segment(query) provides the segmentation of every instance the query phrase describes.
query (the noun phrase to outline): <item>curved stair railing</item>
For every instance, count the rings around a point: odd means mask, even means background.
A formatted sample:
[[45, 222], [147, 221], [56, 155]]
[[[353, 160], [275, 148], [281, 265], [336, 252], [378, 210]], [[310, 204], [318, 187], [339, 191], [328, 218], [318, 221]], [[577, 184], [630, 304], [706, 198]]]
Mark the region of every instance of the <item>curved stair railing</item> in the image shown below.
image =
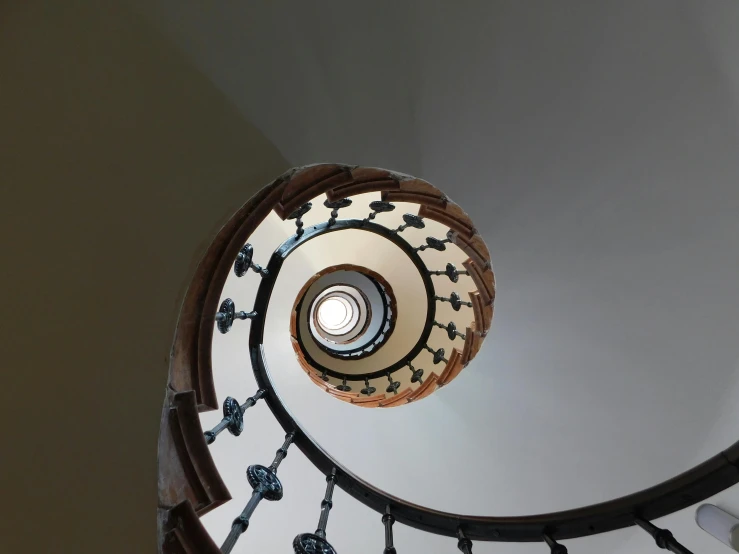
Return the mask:
[[421, 337], [405, 356], [393, 364], [368, 373], [356, 374], [342, 373], [324, 366], [312, 358], [304, 347], [297, 325], [293, 327], [294, 344], [297, 348], [298, 359], [304, 369], [314, 380], [321, 379], [325, 382], [318, 384], [337, 397], [349, 398], [338, 393], [347, 392], [329, 384], [324, 380], [328, 376], [341, 381], [357, 381], [362, 382], [366, 380], [381, 379], [405, 367], [408, 360], [413, 360], [424, 350], [423, 346], [428, 341], [432, 328], [436, 311], [434, 288], [423, 261], [410, 245], [403, 239], [394, 234], [384, 226], [359, 220], [340, 220], [330, 225], [322, 224], [313, 227], [299, 238], [289, 239], [275, 251], [267, 267], [271, 276], [263, 280], [259, 287], [255, 301], [255, 310], [266, 312], [272, 290], [280, 271], [282, 264], [289, 255], [307, 241], [327, 233], [351, 229], [360, 229], [378, 234], [396, 244], [411, 260], [417, 268], [424, 282], [427, 301], [427, 315]]
[[[467, 215], [457, 206], [427, 182], [385, 170], [325, 164], [291, 170], [253, 196], [221, 229], [200, 262], [183, 302], [171, 354], [169, 381], [162, 413], [159, 442], [159, 552], [167, 553], [227, 554], [249, 526], [249, 520], [261, 500], [278, 501], [282, 496], [282, 484], [277, 477], [277, 469], [293, 443], [328, 480], [316, 532], [298, 535], [292, 544], [296, 554], [336, 552], [327, 539], [327, 524], [335, 485], [378, 513], [385, 530], [385, 554], [397, 553], [393, 540], [393, 524], [397, 522], [431, 533], [457, 538], [460, 552], [471, 554], [474, 541], [541, 542], [544, 550], [559, 554], [568, 552], [562, 541], [637, 525], [651, 535], [658, 547], [679, 554], [690, 553], [668, 530], [657, 528], [651, 521], [702, 501], [739, 482], [739, 442], [683, 474], [639, 492], [602, 503], [554, 513], [511, 517], [485, 517], [441, 512], [407, 502], [374, 487], [343, 467], [300, 426], [275, 391], [263, 351], [264, 323], [273, 287], [285, 258], [300, 245], [322, 234], [355, 227], [379, 234], [397, 244], [414, 263], [424, 279], [428, 301], [427, 322], [420, 340], [399, 363], [366, 375], [331, 374], [343, 384], [329, 386], [340, 398], [351, 381], [364, 386], [354, 395], [372, 398], [380, 386], [371, 384], [371, 379], [388, 380], [387, 390], [396, 402], [401, 400], [393, 373], [405, 368], [419, 388], [402, 398], [403, 403], [419, 399], [411, 396], [425, 387], [424, 394], [454, 378], [476, 353], [492, 321], [495, 283], [486, 248]], [[230, 533], [220, 549], [212, 540], [198, 518], [231, 499], [207, 448], [224, 429], [236, 437], [243, 431], [245, 411], [263, 398], [287, 435], [271, 466], [251, 465], [246, 474], [254, 494], [240, 514], [236, 512]], [[202, 431], [198, 413], [218, 409], [211, 364], [211, 345], [214, 331], [229, 332], [237, 319], [250, 319], [249, 350], [258, 392], [241, 404], [229, 396], [223, 401], [223, 419], [212, 430]], [[283, 219], [295, 220], [296, 234], [277, 249], [265, 267], [255, 264], [247, 240], [272, 209]], [[233, 266], [238, 274], [253, 270], [262, 276], [252, 311], [237, 312], [234, 304], [219, 299], [226, 279]], [[443, 269], [427, 268], [418, 255], [426, 249], [444, 250], [449, 243], [461, 248], [468, 257], [461, 272], [450, 263]], [[405, 228], [421, 226], [426, 218], [445, 224], [450, 230], [445, 239], [427, 238], [425, 245], [413, 246], [401, 238]], [[435, 293], [431, 277], [446, 276], [455, 284], [462, 275], [469, 277], [476, 287], [467, 303], [458, 294], [440, 298]], [[341, 220], [338, 211], [351, 203], [349, 196], [380, 191], [382, 200], [370, 203], [370, 213], [364, 220]], [[420, 205], [417, 216], [409, 213], [402, 226], [391, 230], [377, 223], [378, 215], [392, 210], [392, 202], [411, 202]], [[472, 309], [474, 321], [464, 328], [434, 320], [436, 302], [449, 302], [455, 310]], [[311, 209], [310, 200], [324, 193], [332, 215], [326, 223], [305, 229], [301, 218]], [[463, 350], [447, 351], [429, 343], [427, 329], [442, 326], [451, 340], [464, 341]], [[441, 376], [427, 375], [413, 361], [422, 352], [435, 364], [446, 363]], [[328, 387], [328, 368], [315, 378]], [[316, 371], [311, 361], [302, 357], [310, 373]]]

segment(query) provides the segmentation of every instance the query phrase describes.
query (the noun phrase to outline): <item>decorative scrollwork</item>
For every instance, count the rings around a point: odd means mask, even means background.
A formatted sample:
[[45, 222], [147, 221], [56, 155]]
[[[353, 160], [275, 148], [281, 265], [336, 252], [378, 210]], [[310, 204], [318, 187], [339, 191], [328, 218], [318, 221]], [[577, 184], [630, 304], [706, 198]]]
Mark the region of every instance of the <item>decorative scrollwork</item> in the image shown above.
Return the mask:
[[287, 216], [287, 220], [299, 219], [307, 213], [312, 209], [312, 202], [307, 202]]
[[445, 270], [441, 271], [439, 270], [429, 271], [429, 275], [446, 275], [453, 283], [457, 283], [460, 275], [469, 275], [468, 270], [460, 271], [451, 263], [447, 263]]
[[456, 323], [451, 322], [446, 325], [434, 321], [433, 324], [438, 327], [446, 330], [448, 336], [450, 340], [454, 340], [458, 336], [464, 340], [466, 339], [466, 335], [457, 331]]
[[223, 419], [212, 429], [203, 433], [208, 444], [212, 444], [220, 433], [225, 429], [235, 436], [239, 436], [243, 429], [244, 412], [258, 401], [265, 393], [264, 389], [259, 389], [253, 397], [248, 398], [243, 405], [239, 405], [235, 399], [229, 396], [224, 400], [223, 407]]
[[296, 237], [301, 237], [304, 232], [302, 218], [305, 214], [311, 210], [312, 206], [312, 202], [307, 202], [297, 209], [290, 214], [287, 218], [289, 220], [295, 220], [296, 226]]
[[429, 248], [439, 251], [446, 251], [446, 244], [451, 242], [451, 239], [449, 238], [443, 240], [432, 237], [426, 237], [426, 244], [415, 248], [415, 251], [423, 251]]
[[341, 385], [336, 385], [336, 389], [343, 392], [349, 392], [353, 389], [351, 387], [347, 385], [347, 380], [346, 376], [345, 376]]
[[249, 484], [255, 490], [260, 490], [265, 499], [271, 501], [276, 501], [281, 499], [283, 495], [283, 488], [279, 479], [274, 472], [268, 468], [261, 465], [253, 465], [248, 467], [246, 473]]
[[364, 388], [360, 391], [363, 395], [370, 396], [375, 393], [377, 389], [375, 387], [371, 386], [370, 387], [369, 379], [365, 377], [365, 388]]
[[440, 348], [435, 351], [430, 347], [429, 347], [427, 343], [424, 347], [427, 351], [433, 354], [433, 362], [435, 366], [442, 361], [447, 362], [447, 360], [445, 357], [445, 348]]
[[236, 312], [234, 301], [227, 297], [221, 304], [219, 310], [216, 314], [216, 324], [219, 331], [223, 334], [229, 333], [235, 319], [245, 320], [246, 319], [250, 319], [256, 316], [256, 312], [246, 312], [242, 311]]
[[389, 384], [386, 389], [387, 394], [388, 393], [392, 393], [391, 392], [396, 395], [398, 394], [398, 390], [400, 386], [400, 382], [398, 381], [393, 381], [391, 374], [388, 371], [387, 376], [387, 378], [389, 382]]
[[216, 316], [218, 330], [223, 334], [227, 333], [230, 329], [233, 323], [235, 316], [235, 304], [230, 298], [226, 298], [222, 303]]
[[400, 226], [395, 230], [394, 229], [393, 234], [397, 234], [409, 227], [420, 229], [425, 228], [425, 224], [422, 217], [413, 214], [407, 213], [402, 216], [404, 224]]
[[455, 311], [459, 311], [462, 306], [472, 307], [472, 303], [467, 301], [462, 301], [460, 296], [457, 292], [452, 292], [449, 298], [443, 297], [435, 296], [435, 300], [442, 302], [449, 302]]
[[336, 554], [336, 550], [323, 538], [311, 533], [306, 533], [296, 536], [293, 542], [294, 554]]
[[227, 397], [224, 401], [223, 406], [223, 418], [228, 421], [227, 429], [233, 436], [239, 436], [243, 430], [243, 413], [237, 400], [231, 397]]
[[263, 277], [269, 276], [269, 271], [258, 264], [253, 262], [253, 246], [250, 244], [245, 244], [241, 249], [234, 263], [234, 272], [237, 277], [242, 277], [247, 273], [249, 269], [252, 269]]
[[383, 201], [374, 201], [369, 204], [369, 206], [372, 211], [367, 218], [363, 219], [363, 223], [374, 220], [378, 213], [384, 213], [393, 211], [396, 207], [392, 203]]
[[329, 228], [335, 224], [339, 209], [350, 206], [352, 204], [352, 200], [348, 198], [344, 198], [332, 202], [328, 201], [329, 200], [324, 201], [324, 207], [332, 209], [328, 223]]
[[410, 369], [412, 374], [411, 378], [411, 382], [414, 383], [418, 382], [422, 384], [423, 380], [422, 378], [424, 373], [424, 369], [415, 369], [411, 362], [408, 360], [407, 364]]

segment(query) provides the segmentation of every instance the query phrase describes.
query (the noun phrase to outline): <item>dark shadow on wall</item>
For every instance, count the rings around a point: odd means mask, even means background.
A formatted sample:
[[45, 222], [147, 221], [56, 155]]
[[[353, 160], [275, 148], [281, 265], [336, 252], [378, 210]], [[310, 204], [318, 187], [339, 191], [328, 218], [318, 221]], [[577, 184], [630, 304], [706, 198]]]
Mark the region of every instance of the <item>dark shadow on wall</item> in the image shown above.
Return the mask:
[[0, 226], [3, 244], [1, 345], [3, 380], [0, 397], [4, 418], [4, 438], [0, 453], [0, 485], [5, 509], [0, 520], [0, 552], [76, 552], [143, 553], [156, 551], [156, 454], [158, 425], [167, 372], [167, 359], [180, 300], [201, 253], [224, 220], [258, 189], [288, 167], [282, 156], [231, 104], [168, 43], [126, 9], [92, 1], [66, 3], [35, 1], [2, 9], [0, 20]]

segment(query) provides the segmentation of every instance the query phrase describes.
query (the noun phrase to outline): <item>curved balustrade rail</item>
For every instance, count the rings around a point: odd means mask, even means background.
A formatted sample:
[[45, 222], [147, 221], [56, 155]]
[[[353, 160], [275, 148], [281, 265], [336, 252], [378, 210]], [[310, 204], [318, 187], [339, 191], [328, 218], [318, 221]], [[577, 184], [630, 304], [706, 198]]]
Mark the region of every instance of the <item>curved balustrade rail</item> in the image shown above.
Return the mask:
[[[429, 305], [424, 333], [405, 359], [370, 376], [388, 379], [388, 391], [399, 392], [391, 373], [405, 367], [422, 388], [449, 382], [474, 355], [490, 325], [495, 286], [486, 248], [463, 211], [426, 182], [384, 170], [322, 164], [288, 172], [251, 199], [219, 232], [200, 264], [183, 303], [172, 351], [169, 388], [165, 399], [159, 443], [159, 518], [160, 552], [226, 553], [247, 528], [249, 518], [261, 499], [280, 500], [283, 488], [275, 473], [292, 443], [328, 478], [317, 532], [299, 535], [292, 544], [296, 553], [336, 552], [326, 539], [326, 527], [335, 484], [379, 514], [385, 530], [385, 554], [396, 553], [391, 526], [397, 522], [428, 532], [457, 538], [459, 551], [471, 554], [474, 541], [542, 542], [552, 552], [563, 554], [568, 550], [559, 541], [638, 525], [653, 537], [657, 546], [678, 554], [690, 553], [670, 532], [652, 525], [652, 520], [693, 505], [739, 482], [739, 442], [678, 477], [628, 496], [572, 510], [531, 516], [487, 517], [448, 513], [419, 506], [395, 497], [361, 480], [321, 448], [291, 415], [274, 388], [264, 357], [264, 326], [271, 295], [283, 261], [297, 246], [325, 233], [354, 228], [376, 233], [396, 243], [414, 262], [424, 280]], [[287, 434], [284, 443], [271, 466], [250, 466], [247, 474], [255, 494], [237, 518], [222, 549], [218, 549], [200, 524], [198, 516], [231, 499], [211, 459], [208, 446], [223, 429], [239, 436], [246, 410], [262, 397]], [[211, 431], [203, 432], [196, 412], [217, 409], [209, 350], [215, 329], [228, 331], [238, 318], [250, 319], [249, 352], [258, 391], [242, 405], [232, 398], [225, 399], [223, 420]], [[426, 217], [449, 226], [447, 240], [427, 239], [427, 248], [442, 249], [452, 242], [469, 256], [462, 273], [449, 263], [445, 270], [427, 269], [417, 254], [425, 249], [412, 246], [400, 238], [403, 228], [391, 230], [372, 221], [394, 201], [420, 204], [418, 218], [406, 218], [404, 226], [416, 226]], [[275, 251], [266, 267], [252, 263], [252, 251], [243, 247], [253, 231], [273, 208], [281, 217], [296, 220], [296, 234]], [[237, 313], [233, 305], [219, 306], [221, 289], [235, 260], [241, 274], [251, 269], [262, 276], [252, 312]], [[371, 204], [372, 214], [363, 220], [340, 220], [338, 210], [347, 206], [346, 197], [366, 192], [380, 192], [382, 200]], [[477, 288], [464, 303], [460, 296], [436, 297], [431, 276], [446, 276], [455, 283], [460, 275], [468, 275]], [[472, 309], [474, 321], [462, 334], [453, 322], [443, 324], [435, 321], [436, 301]], [[326, 192], [331, 215], [329, 222], [304, 229], [302, 219], [307, 201]], [[430, 343], [428, 331], [434, 325], [446, 329], [450, 339], [462, 338], [464, 350], [453, 349], [450, 354]], [[410, 362], [423, 350], [432, 355], [434, 364], [447, 363], [441, 375], [426, 376]], [[362, 375], [363, 394], [375, 394], [368, 375]], [[339, 375], [345, 385], [351, 376]]]
[[[415, 248], [402, 237], [397, 229], [391, 230], [381, 225], [372, 223], [366, 218], [362, 220], [336, 220], [310, 227], [290, 238], [277, 248], [265, 270], [264, 282], [274, 284], [283, 262], [291, 253], [310, 240], [325, 233], [354, 229], [375, 233], [394, 243], [414, 264], [424, 285], [427, 302], [426, 317], [421, 335], [413, 348], [393, 364], [370, 372], [358, 373], [343, 372], [326, 366], [317, 361], [304, 346], [304, 340], [295, 316], [301, 312], [300, 301], [296, 305], [291, 322], [291, 332], [295, 338], [293, 342], [299, 361], [314, 382], [339, 399], [365, 407], [395, 407], [411, 401], [417, 401], [433, 393], [436, 388], [448, 384], [476, 354], [489, 327], [492, 311], [491, 304], [484, 304], [478, 291], [470, 292], [470, 299], [476, 302], [463, 302], [457, 293], [453, 293], [447, 298], [436, 296], [432, 278], [435, 273], [429, 270], [419, 255], [419, 248]], [[434, 352], [433, 361], [436, 365], [440, 360], [436, 352], [442, 352], [442, 359], [447, 362], [444, 371], [439, 375], [431, 373], [425, 385], [414, 390], [407, 388], [400, 392], [397, 387], [389, 386], [385, 392], [394, 394], [389, 399], [381, 395], [371, 397], [365, 393], [352, 393], [352, 388], [346, 381], [361, 381], [385, 377], [409, 365], [424, 350], [428, 350], [427, 344], [433, 326], [445, 328], [450, 341], [458, 337], [464, 341], [461, 351], [447, 359], [443, 357], [443, 349]], [[436, 302], [450, 302], [456, 312], [464, 305], [473, 308], [474, 321], [464, 333], [457, 331], [456, 324], [451, 322], [445, 326], [435, 321]], [[453, 281], [458, 280], [459, 275], [469, 275], [467, 271], [459, 272], [450, 262], [444, 273]], [[423, 385], [424, 381], [420, 378], [424, 369], [413, 370], [410, 383]], [[255, 312], [266, 310], [266, 305], [258, 305], [259, 300], [255, 300]], [[298, 295], [300, 299], [313, 281], [309, 280]], [[339, 380], [342, 384], [336, 385], [326, 384], [329, 377]], [[414, 225], [419, 227], [419, 222], [405, 214], [404, 221], [415, 221]], [[371, 387], [367, 386], [361, 391], [368, 391]], [[369, 398], [361, 398], [362, 394]]]
[[268, 266], [271, 276], [260, 283], [255, 302], [255, 310], [261, 315], [252, 321], [249, 340], [252, 366], [258, 386], [266, 390], [266, 402], [284, 429], [296, 430], [295, 444], [324, 474], [338, 467], [340, 487], [366, 505], [382, 514], [389, 504], [397, 521], [422, 530], [455, 537], [459, 528], [463, 528], [468, 538], [475, 540], [517, 541], [542, 541], [544, 534], [561, 539], [583, 536], [617, 529], [635, 524], [635, 516], [653, 520], [703, 500], [739, 481], [739, 443], [690, 471], [650, 489], [608, 502], [578, 509], [549, 514], [521, 517], [482, 517], [445, 513], [411, 504], [388, 494], [363, 481], [341, 466], [312, 439], [292, 416], [274, 389], [264, 357], [263, 344], [264, 323], [274, 282], [279, 273], [279, 264], [274, 257]]
[[[411, 260], [418, 270], [425, 287], [427, 302], [426, 320], [419, 340], [401, 360], [389, 366], [364, 374], [347, 374], [325, 367], [314, 360], [307, 351], [303, 350], [304, 355], [311, 365], [318, 370], [338, 379], [346, 378], [353, 381], [362, 381], [366, 378], [372, 379], [384, 377], [388, 372], [393, 373], [406, 365], [405, 360], [415, 358], [422, 350], [430, 335], [436, 311], [435, 300], [435, 289], [423, 262], [406, 241], [390, 232], [386, 227], [373, 223], [360, 220], [340, 220], [331, 225], [325, 224], [320, 224], [307, 229], [301, 237], [288, 239], [276, 250], [267, 266], [270, 275], [262, 280], [270, 294], [285, 259], [299, 247], [308, 241], [324, 234], [350, 229], [358, 229], [380, 235], [397, 245]], [[260, 313], [266, 311], [270, 296], [258, 291], [254, 304], [254, 310]]]

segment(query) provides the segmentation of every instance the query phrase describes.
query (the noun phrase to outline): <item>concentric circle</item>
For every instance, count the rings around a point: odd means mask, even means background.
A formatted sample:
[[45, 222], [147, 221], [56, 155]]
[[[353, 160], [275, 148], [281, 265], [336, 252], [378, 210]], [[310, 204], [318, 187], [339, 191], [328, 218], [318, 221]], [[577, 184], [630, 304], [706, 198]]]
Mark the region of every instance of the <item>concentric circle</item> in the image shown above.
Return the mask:
[[324, 298], [316, 310], [317, 320], [322, 329], [335, 332], [337, 334], [342, 334], [347, 325], [353, 317], [355, 313], [354, 307], [343, 297], [337, 294], [333, 294]]
[[370, 301], [360, 286], [338, 283], [327, 287], [315, 296], [309, 307], [309, 314], [311, 333], [315, 335], [317, 333], [321, 339], [336, 345], [345, 345], [360, 339], [365, 331], [371, 318], [372, 311]]
[[392, 333], [397, 312], [397, 307], [391, 286], [376, 273], [364, 267], [351, 265], [328, 267], [312, 277], [299, 293], [294, 306], [295, 318], [292, 323], [291, 334], [302, 342], [308, 341], [324, 353], [337, 359], [355, 360], [377, 351]]

